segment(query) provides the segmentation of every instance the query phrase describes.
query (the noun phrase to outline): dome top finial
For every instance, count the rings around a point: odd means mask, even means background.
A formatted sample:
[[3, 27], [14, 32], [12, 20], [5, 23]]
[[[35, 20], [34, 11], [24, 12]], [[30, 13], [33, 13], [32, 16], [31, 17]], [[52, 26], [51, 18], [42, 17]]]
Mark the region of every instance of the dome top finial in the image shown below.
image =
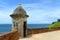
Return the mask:
[[22, 8], [21, 3], [19, 3], [18, 6], [19, 7], [21, 8], [21, 6]]
[[18, 3], [18, 5], [21, 5], [21, 3]]
[[18, 15], [23, 16], [27, 16], [27, 14], [25, 10], [23, 8], [20, 3], [19, 3], [16, 9], [14, 10], [12, 15]]

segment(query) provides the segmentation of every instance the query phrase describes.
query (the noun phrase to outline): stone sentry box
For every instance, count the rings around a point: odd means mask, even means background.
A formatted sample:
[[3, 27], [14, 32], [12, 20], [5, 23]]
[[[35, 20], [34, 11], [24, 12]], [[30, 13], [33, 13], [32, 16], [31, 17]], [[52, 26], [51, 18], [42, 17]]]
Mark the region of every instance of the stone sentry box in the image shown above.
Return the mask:
[[26, 12], [22, 7], [20, 3], [17, 8], [14, 10], [13, 14], [9, 15], [12, 17], [12, 32], [14, 30], [18, 30], [20, 38], [26, 37], [27, 35], [27, 18], [28, 16]]

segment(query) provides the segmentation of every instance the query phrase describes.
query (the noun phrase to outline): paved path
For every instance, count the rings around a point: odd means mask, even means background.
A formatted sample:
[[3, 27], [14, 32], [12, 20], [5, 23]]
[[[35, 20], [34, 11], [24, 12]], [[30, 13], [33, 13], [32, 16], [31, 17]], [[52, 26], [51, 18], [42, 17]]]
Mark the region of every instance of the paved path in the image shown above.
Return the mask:
[[20, 40], [60, 40], [60, 30], [57, 31], [49, 32], [37, 34], [35, 34], [30, 37], [19, 39]]

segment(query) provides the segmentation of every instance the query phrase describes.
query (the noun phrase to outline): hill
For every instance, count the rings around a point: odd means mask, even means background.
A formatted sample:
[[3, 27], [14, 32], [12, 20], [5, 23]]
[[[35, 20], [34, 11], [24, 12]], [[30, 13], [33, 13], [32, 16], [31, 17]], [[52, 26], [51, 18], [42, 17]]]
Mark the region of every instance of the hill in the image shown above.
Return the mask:
[[56, 22], [53, 24], [51, 24], [45, 27], [46, 28], [58, 27], [60, 27], [60, 22]]

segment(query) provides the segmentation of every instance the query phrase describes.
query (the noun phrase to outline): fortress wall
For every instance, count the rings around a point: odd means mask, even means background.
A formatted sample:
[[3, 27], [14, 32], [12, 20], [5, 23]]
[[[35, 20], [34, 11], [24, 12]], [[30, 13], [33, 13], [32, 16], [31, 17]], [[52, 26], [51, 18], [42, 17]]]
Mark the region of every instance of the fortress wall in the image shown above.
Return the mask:
[[[0, 34], [0, 40], [17, 40], [19, 38], [19, 34], [18, 31], [14, 30], [16, 31], [5, 32], [7, 33]], [[31, 29], [27, 29], [27, 34], [29, 35], [41, 33], [53, 31], [60, 30], [60, 27], [55, 27], [57, 28], [37, 28]]]
[[55, 27], [57, 28], [37, 28], [31, 29], [27, 29], [27, 33], [28, 35], [35, 34], [47, 32], [58, 30], [60, 30], [60, 27]]
[[12, 32], [8, 32], [1, 34], [0, 35], [0, 40], [17, 40], [19, 37], [18, 31], [10, 31]]

